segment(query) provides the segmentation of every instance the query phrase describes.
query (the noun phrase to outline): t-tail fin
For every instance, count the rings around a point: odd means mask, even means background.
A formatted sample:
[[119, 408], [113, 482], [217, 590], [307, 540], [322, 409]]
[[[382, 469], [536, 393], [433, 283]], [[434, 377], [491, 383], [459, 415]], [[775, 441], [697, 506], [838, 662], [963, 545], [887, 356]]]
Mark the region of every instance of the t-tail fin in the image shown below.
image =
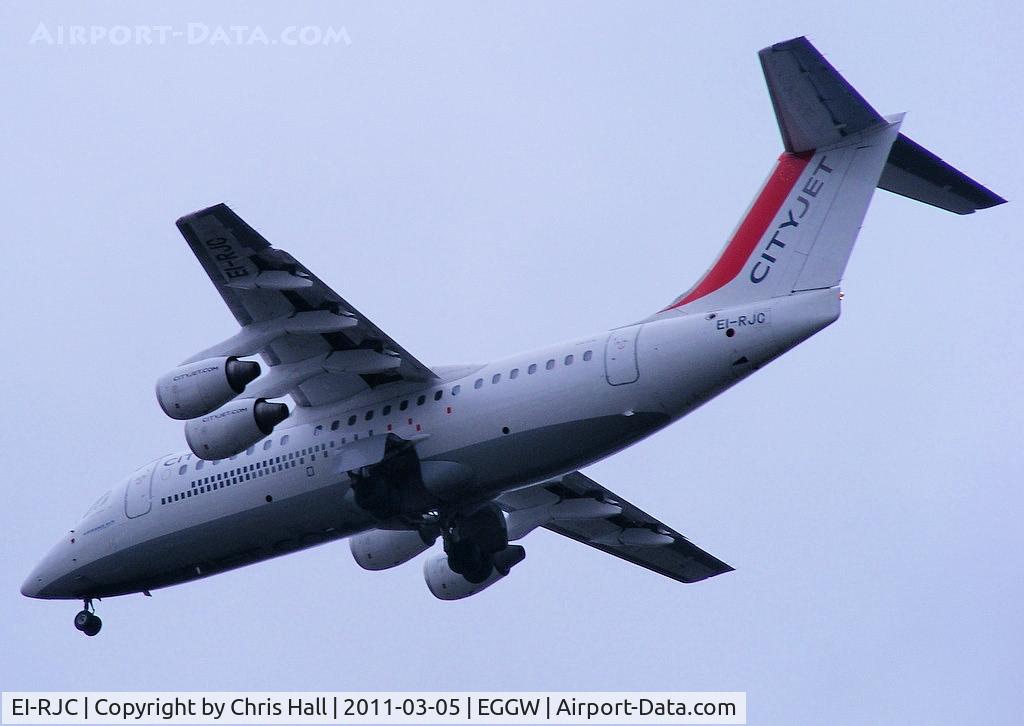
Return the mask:
[[1006, 201], [899, 133], [903, 115], [883, 117], [861, 97], [803, 36], [771, 46], [759, 54], [785, 148], [777, 164], [718, 259], [696, 284], [659, 313], [702, 312], [803, 291], [838, 286], [876, 186], [961, 214]]

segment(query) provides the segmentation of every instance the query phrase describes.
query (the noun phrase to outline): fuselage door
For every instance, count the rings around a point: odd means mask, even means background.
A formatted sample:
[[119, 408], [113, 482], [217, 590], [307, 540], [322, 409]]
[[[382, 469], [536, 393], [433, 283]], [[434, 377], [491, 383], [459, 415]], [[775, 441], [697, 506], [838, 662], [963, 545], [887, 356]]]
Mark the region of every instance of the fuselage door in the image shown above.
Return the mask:
[[638, 380], [639, 376], [636, 345], [637, 338], [642, 326], [638, 325], [612, 331], [607, 340], [605, 355], [606, 378], [609, 384], [614, 386], [632, 383]]
[[149, 512], [152, 506], [151, 496], [152, 480], [156, 464], [156, 462], [135, 472], [128, 480], [125, 491], [125, 513], [128, 518], [133, 518], [141, 516]]

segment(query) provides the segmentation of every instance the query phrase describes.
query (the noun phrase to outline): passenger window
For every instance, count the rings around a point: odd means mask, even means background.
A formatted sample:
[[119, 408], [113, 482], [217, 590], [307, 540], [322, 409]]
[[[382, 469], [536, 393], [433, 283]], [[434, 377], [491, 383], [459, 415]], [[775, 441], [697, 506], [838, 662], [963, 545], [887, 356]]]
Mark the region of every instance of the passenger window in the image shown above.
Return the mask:
[[264, 442], [263, 446], [263, 450], [268, 450], [271, 448], [272, 444], [272, 439], [268, 439]]
[[314, 436], [320, 436], [323, 431], [323, 426], [321, 425], [317, 425], [314, 430]]
[[546, 366], [545, 366], [547, 370], [552, 370], [555, 366], [555, 360], [553, 359], [549, 359], [546, 364]]
[[535, 364], [531, 364], [528, 368], [528, 374], [530, 375], [534, 374], [537, 370], [537, 365]]
[[205, 463], [203, 460], [198, 460], [196, 463], [195, 467], [196, 471], [198, 471], [202, 469]]
[[574, 360], [574, 356], [570, 354], [565, 357], [564, 361], [564, 365], [569, 366], [567, 365], [572, 365]]
[[496, 384], [500, 382], [501, 378], [501, 374], [499, 372], [498, 374], [494, 374], [492, 377], [492, 384]]
[[374, 415], [374, 411], [371, 409], [366, 412], [364, 416], [364, 420], [368, 421], [372, 420], [372, 419]]
[[475, 381], [474, 386], [475, 389], [479, 389], [481, 388], [483, 384], [483, 378], [479, 378]]
[[518, 377], [519, 373], [519, 369], [518, 368], [514, 368], [510, 371], [509, 378], [511, 379], [515, 379]]
[[438, 390], [434, 393], [433, 397], [435, 401], [437, 401], [441, 400], [443, 394], [443, 390]]
[[187, 465], [181, 465], [179, 468], [179, 475], [183, 475], [186, 473], [187, 469]]
[[417, 399], [417, 406], [421, 406], [425, 403], [426, 399], [426, 395], [420, 395]]
[[284, 446], [288, 443], [289, 439], [289, 435], [286, 434], [281, 437], [280, 441], [280, 445]]
[[452, 396], [456, 396], [460, 393], [461, 389], [461, 385], [457, 385], [452, 388], [451, 393]]
[[336, 420], [332, 422], [331, 427], [331, 431], [337, 431], [340, 426], [340, 420]]
[[591, 350], [587, 350], [583, 355], [583, 360], [586, 361], [590, 361], [592, 358], [592, 352]]
[[355, 425], [355, 424], [357, 420], [357, 416], [353, 414], [349, 417], [348, 421], [348, 425], [351, 426]]
[[392, 405], [385, 405], [382, 411], [382, 415], [385, 416], [389, 415], [392, 409]]
[[253, 454], [255, 450], [255, 446], [251, 446], [247, 448], [246, 453], [247, 456]]
[[405, 411], [408, 407], [409, 402], [408, 400], [404, 400], [400, 403], [399, 407], [401, 411]]

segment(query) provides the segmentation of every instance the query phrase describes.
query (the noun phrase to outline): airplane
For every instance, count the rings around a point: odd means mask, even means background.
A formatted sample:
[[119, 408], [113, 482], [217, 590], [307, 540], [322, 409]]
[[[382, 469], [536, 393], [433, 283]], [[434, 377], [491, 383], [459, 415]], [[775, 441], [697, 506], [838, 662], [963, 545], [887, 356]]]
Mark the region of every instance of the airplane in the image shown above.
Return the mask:
[[20, 590], [28, 598], [83, 600], [74, 627], [92, 637], [102, 628], [93, 601], [184, 583], [347, 536], [356, 562], [368, 571], [396, 567], [442, 542], [442, 550], [425, 559], [423, 573], [430, 593], [444, 601], [469, 597], [503, 579], [526, 555], [518, 541], [540, 527], [681, 582], [694, 583], [734, 569], [673, 529], [579, 471], [673, 423], [839, 319], [842, 274], [876, 187], [958, 214], [968, 214], [1006, 201], [901, 133], [902, 115], [880, 116], [805, 38], [800, 37], [765, 48], [758, 53], [785, 149], [718, 258], [694, 286], [660, 310], [637, 322], [479, 365], [425, 366], [288, 253], [276, 248], [223, 203], [182, 217], [176, 225], [239, 324], [239, 332], [194, 355], [156, 381], [156, 397], [165, 414], [182, 422], [189, 451], [158, 457], [103, 494], [32, 570]]

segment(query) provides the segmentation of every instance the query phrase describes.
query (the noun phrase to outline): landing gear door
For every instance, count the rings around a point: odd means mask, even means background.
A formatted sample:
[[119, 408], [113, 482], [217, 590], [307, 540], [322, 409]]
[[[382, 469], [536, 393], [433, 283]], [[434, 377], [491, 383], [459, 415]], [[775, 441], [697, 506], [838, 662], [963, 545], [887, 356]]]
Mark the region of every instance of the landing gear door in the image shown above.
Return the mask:
[[156, 467], [156, 462], [135, 472], [128, 480], [125, 491], [125, 513], [128, 518], [133, 518], [141, 516], [149, 512], [152, 506], [151, 492], [153, 475]]
[[605, 359], [606, 377], [609, 384], [614, 386], [629, 384], [638, 380], [639, 376], [636, 345], [637, 338], [642, 326], [638, 325], [612, 331], [606, 342]]

